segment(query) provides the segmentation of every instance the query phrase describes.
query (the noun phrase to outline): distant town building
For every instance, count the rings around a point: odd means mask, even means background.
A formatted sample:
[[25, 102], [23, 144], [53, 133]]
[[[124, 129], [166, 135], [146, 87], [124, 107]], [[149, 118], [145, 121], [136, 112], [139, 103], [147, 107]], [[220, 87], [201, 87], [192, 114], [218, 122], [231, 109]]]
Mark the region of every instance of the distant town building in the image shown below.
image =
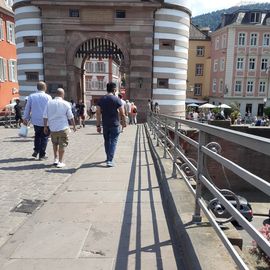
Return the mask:
[[15, 34], [14, 15], [11, 7], [14, 1], [8, 0], [0, 0], [0, 111], [8, 104], [15, 100], [19, 95], [17, 77], [17, 67], [15, 39]]
[[210, 28], [203, 28], [201, 29], [195, 25], [191, 24], [190, 28], [189, 47], [188, 64], [187, 87], [187, 102], [190, 98], [193, 102], [193, 99], [204, 100], [202, 99], [208, 100], [209, 96], [210, 87], [211, 65], [211, 39], [209, 35]]
[[106, 86], [108, 82], [114, 82], [117, 88], [117, 92], [121, 91], [120, 90], [121, 84], [121, 76], [119, 68], [121, 66], [115, 62], [114, 62], [112, 58], [102, 59], [90, 58], [92, 59], [86, 60], [84, 70], [85, 70], [84, 74], [85, 92], [86, 102], [87, 108], [96, 103], [96, 101], [102, 96], [107, 93]]
[[251, 11], [239, 10], [231, 14], [224, 14], [220, 25], [216, 31], [212, 33], [212, 49], [211, 86], [210, 101], [216, 104], [223, 103], [237, 103], [242, 114], [249, 113], [253, 115], [263, 115], [263, 108], [270, 105], [269, 97], [270, 85], [270, 11], [259, 11], [255, 10]]
[[135, 101], [140, 112], [139, 116], [145, 118], [148, 105], [148, 99], [152, 99], [160, 104], [161, 112], [178, 115], [185, 110], [188, 49], [191, 8], [189, 1], [183, 0], [160, 0], [143, 1], [139, 0], [107, 1], [99, 1], [93, 0], [83, 1], [77, 0], [75, 6], [73, 1], [54, 0], [52, 5], [50, 1], [40, 0], [16, 0], [13, 7], [16, 20], [16, 39], [19, 59], [18, 59], [20, 91], [21, 95], [25, 97], [35, 90], [36, 81], [44, 79], [48, 85], [48, 90], [52, 95], [59, 85], [66, 89], [67, 98], [77, 100], [81, 98], [85, 100], [84, 63], [89, 58], [111, 58], [119, 61], [121, 73], [125, 75], [126, 94], [129, 99]]

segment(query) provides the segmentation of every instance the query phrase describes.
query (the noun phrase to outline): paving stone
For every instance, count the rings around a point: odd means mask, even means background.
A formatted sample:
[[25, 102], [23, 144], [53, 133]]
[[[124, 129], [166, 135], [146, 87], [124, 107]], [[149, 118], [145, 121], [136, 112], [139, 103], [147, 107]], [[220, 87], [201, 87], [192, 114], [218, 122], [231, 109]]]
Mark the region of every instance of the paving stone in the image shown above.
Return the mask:
[[63, 222], [54, 222], [50, 223], [38, 223], [33, 227], [31, 232], [23, 243], [21, 243], [11, 256], [10, 259], [26, 258], [30, 259], [34, 258], [39, 259], [50, 258], [61, 259], [68, 258], [72, 259], [76, 258], [79, 251], [86, 237], [91, 226], [91, 223], [67, 223], [63, 226]]
[[78, 259], [54, 259], [56, 260], [48, 259], [42, 259], [38, 260], [28, 259], [12, 259], [1, 269], [4, 270], [42, 270], [93, 270], [91, 269], [98, 270], [112, 270], [113, 258], [107, 258], [99, 259], [95, 258], [87, 259], [80, 258]]

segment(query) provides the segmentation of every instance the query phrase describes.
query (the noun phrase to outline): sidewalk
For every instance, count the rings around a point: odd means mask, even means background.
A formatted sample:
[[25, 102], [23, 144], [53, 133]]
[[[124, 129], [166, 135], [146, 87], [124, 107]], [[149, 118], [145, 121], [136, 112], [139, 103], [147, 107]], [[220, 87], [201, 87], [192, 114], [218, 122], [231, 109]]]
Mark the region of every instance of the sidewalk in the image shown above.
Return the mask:
[[[99, 269], [169, 269], [184, 269], [179, 253], [175, 260], [174, 253], [177, 249], [172, 243], [163, 209], [158, 182], [143, 126], [129, 126], [121, 135], [115, 159], [116, 167], [112, 168], [106, 168], [102, 136], [96, 134], [94, 126], [88, 126], [75, 134], [71, 134], [71, 138], [66, 157], [67, 168], [58, 170], [50, 166], [51, 161], [42, 162], [30, 160], [24, 157], [31, 154], [31, 139], [23, 144], [17, 142], [18, 138], [10, 137], [1, 140], [0, 147], [5, 150], [0, 161], [1, 188], [5, 195], [6, 202], [0, 206], [0, 214], [12, 220], [9, 225], [13, 225], [8, 237], [2, 237], [2, 246], [0, 250], [0, 270], [41, 270], [56, 269], [70, 270]], [[30, 216], [16, 213], [8, 213], [14, 202], [31, 195], [31, 199], [47, 200], [44, 205]], [[15, 144], [19, 146], [11, 151], [5, 148]], [[0, 226], [1, 237], [5, 227], [1, 221]], [[14, 191], [12, 188], [12, 182], [16, 183]], [[6, 185], [7, 191], [2, 187]]]

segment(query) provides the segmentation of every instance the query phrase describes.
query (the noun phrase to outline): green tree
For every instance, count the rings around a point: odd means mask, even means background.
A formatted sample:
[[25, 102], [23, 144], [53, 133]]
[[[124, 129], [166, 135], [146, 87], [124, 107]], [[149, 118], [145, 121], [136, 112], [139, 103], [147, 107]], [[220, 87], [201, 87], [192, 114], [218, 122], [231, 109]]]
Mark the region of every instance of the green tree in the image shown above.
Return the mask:
[[264, 114], [270, 118], [270, 107], [265, 107], [264, 110]]

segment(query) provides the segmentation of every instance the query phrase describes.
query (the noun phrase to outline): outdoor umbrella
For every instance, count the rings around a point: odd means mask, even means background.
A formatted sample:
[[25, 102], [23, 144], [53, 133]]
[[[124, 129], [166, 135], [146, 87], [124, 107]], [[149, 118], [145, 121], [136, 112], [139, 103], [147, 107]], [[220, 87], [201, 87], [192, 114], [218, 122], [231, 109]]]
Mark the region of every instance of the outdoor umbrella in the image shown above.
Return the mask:
[[208, 103], [206, 103], [198, 107], [201, 108], [211, 108], [209, 109], [213, 108], [216, 108], [216, 106], [212, 104]]
[[198, 107], [200, 106], [194, 103], [190, 103], [192, 104], [188, 104], [187, 107]]
[[222, 104], [217, 107], [222, 108], [226, 109], [226, 108], [230, 109], [231, 107], [229, 105], [225, 104]]

